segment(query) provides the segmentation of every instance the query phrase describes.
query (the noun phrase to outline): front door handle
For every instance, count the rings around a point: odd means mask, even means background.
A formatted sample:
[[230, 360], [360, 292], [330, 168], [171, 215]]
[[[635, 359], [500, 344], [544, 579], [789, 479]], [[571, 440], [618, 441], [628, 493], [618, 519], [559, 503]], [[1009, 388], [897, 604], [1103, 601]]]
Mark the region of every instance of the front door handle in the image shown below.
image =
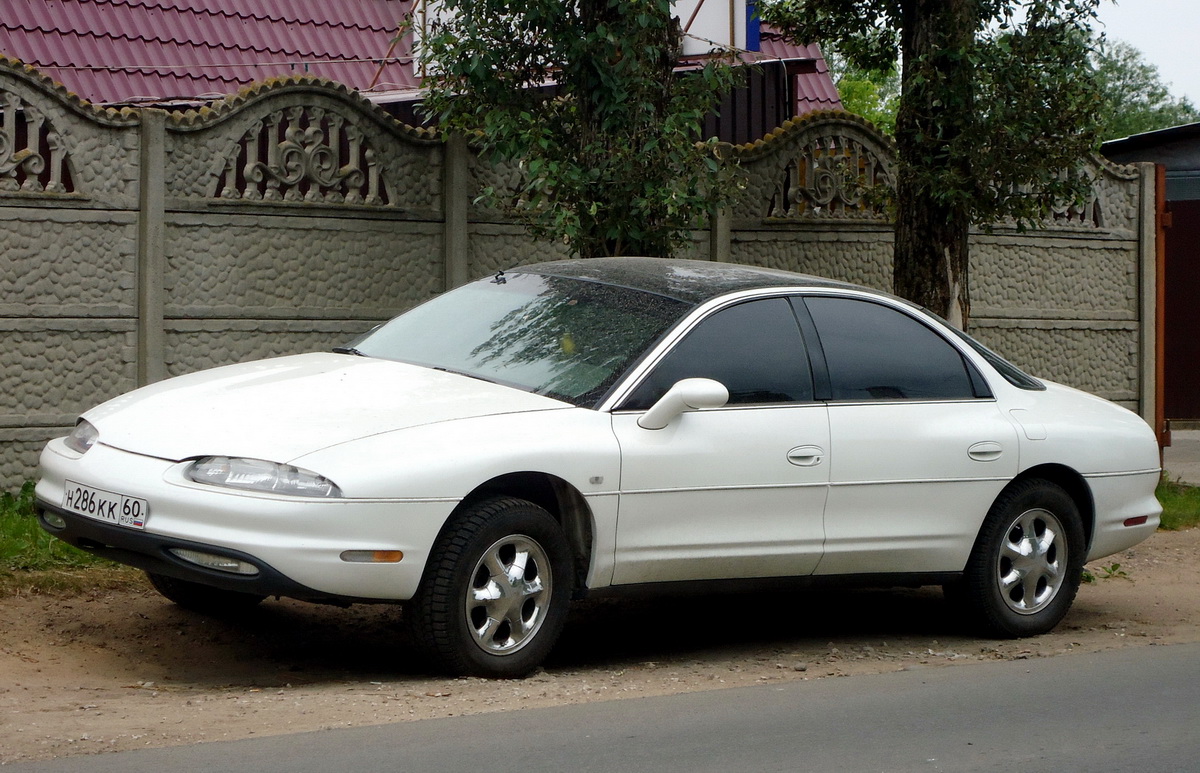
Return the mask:
[[999, 459], [1003, 452], [1003, 446], [999, 443], [992, 441], [977, 442], [968, 448], [968, 456], [974, 460], [984, 462], [994, 461]]
[[825, 453], [822, 448], [815, 446], [800, 446], [790, 450], [787, 454], [787, 458], [790, 463], [797, 466], [806, 467], [812, 467], [820, 464]]

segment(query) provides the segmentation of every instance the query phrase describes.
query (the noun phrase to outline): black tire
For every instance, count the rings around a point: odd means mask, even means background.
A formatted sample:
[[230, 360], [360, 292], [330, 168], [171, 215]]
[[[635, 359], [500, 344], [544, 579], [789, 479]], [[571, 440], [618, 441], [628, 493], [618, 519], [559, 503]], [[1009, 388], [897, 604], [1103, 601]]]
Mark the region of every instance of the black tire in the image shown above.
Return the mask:
[[416, 596], [404, 606], [404, 621], [414, 645], [437, 666], [451, 673], [503, 678], [523, 678], [539, 666], [557, 641], [567, 617], [573, 574], [570, 548], [557, 522], [545, 510], [525, 500], [505, 497], [483, 500], [468, 506], [452, 517], [435, 544]]
[[1067, 614], [1079, 588], [1087, 549], [1082, 520], [1076, 503], [1062, 488], [1045, 480], [1027, 479], [1010, 484], [995, 501], [984, 522], [965, 570], [963, 582], [947, 589], [947, 598], [960, 607], [982, 633], [1002, 639], [1038, 635], [1052, 630]]
[[165, 598], [186, 609], [211, 615], [226, 615], [242, 613], [254, 607], [266, 598], [262, 595], [226, 590], [150, 572], [145, 573], [154, 588]]

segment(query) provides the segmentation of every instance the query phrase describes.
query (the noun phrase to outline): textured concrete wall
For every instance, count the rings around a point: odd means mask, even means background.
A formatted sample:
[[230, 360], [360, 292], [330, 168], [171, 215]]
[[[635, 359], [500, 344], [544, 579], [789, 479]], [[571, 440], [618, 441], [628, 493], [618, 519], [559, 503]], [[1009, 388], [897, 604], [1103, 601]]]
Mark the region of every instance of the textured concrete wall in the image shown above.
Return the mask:
[[[7, 59], [0, 62], [0, 487], [11, 488], [31, 475], [46, 438], [65, 433], [82, 410], [152, 379], [238, 361], [330, 348], [446, 288], [448, 263], [468, 264], [467, 243], [459, 240], [460, 255], [447, 253], [447, 219], [443, 210], [446, 193], [468, 202], [477, 194], [468, 175], [445, 187], [442, 141], [401, 125], [337, 84], [313, 80], [282, 80], [247, 90], [209, 109], [168, 116], [160, 111], [105, 111], [83, 103], [40, 75]], [[508, 239], [491, 261], [510, 266], [518, 229], [507, 225]]]
[[0, 486], [12, 488], [28, 477], [46, 439], [71, 424], [80, 409], [127, 390], [135, 372], [137, 140], [131, 130], [137, 123], [132, 114], [91, 108], [54, 86], [36, 72], [0, 57]]
[[1139, 286], [1137, 244], [1130, 238], [1073, 235], [1049, 236], [1045, 235], [978, 235], [972, 246], [973, 333], [982, 341], [1035, 374], [1093, 392], [1137, 411], [1140, 406]]
[[[0, 487], [12, 488], [31, 475], [45, 440], [66, 431], [82, 410], [152, 379], [250, 359], [329, 348], [454, 284], [519, 264], [565, 257], [564, 245], [530, 240], [522, 228], [476, 202], [481, 186], [514, 186], [516, 169], [483, 165], [462, 142], [401, 126], [338, 84], [296, 78], [262, 84], [199, 112], [111, 111], [87, 106], [35, 72], [0, 57]], [[1020, 233], [1003, 225], [974, 237], [972, 259], [973, 333], [1031, 371], [1145, 410], [1147, 318], [1143, 180], [1138, 170], [1091, 164], [1097, 196], [1081, 211], [1066, 212], [1038, 232]], [[762, 142], [735, 150], [743, 171], [744, 195], [697, 231], [685, 257], [719, 259], [828, 276], [889, 289], [892, 229], [871, 189], [890, 186], [893, 155], [888, 142], [853, 116], [838, 114], [790, 123]]]
[[766, 230], [753, 230], [745, 224], [733, 232], [731, 255], [734, 262], [794, 271], [853, 282], [886, 291], [891, 290], [892, 234], [890, 226], [846, 223], [830, 227], [824, 224], [797, 224], [788, 228], [777, 227]]

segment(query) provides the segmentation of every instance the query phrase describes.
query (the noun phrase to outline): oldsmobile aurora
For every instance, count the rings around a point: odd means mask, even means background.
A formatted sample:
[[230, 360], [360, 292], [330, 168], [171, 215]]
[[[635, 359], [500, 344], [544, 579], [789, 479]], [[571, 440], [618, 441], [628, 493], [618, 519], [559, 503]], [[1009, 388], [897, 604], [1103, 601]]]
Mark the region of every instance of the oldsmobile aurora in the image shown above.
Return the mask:
[[1033, 378], [917, 307], [861, 287], [778, 271], [701, 262], [619, 258], [539, 264], [501, 273], [434, 298], [331, 353], [313, 353], [223, 367], [162, 381], [86, 411], [70, 436], [51, 441], [42, 454], [37, 496], [43, 528], [76, 546], [144, 569], [159, 592], [180, 605], [208, 612], [250, 607], [269, 595], [327, 602], [399, 602], [415, 644], [439, 666], [453, 672], [512, 677], [528, 673], [544, 659], [562, 630], [570, 599], [590, 594], [703, 587], [798, 580], [941, 585], [972, 627], [1000, 637], [1042, 634], [1063, 619], [1076, 595], [1084, 563], [1145, 540], [1157, 527], [1158, 450], [1150, 428], [1136, 415], [1097, 397]]

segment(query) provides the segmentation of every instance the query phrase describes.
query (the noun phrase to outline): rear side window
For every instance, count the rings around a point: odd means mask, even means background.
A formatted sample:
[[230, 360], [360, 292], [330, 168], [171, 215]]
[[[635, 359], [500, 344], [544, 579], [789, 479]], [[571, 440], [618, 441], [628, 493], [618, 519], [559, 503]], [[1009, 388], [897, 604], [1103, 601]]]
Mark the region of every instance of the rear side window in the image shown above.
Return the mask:
[[831, 297], [809, 297], [804, 300], [819, 335], [829, 373], [832, 400], [901, 400], [966, 399], [976, 397], [972, 381], [961, 353], [944, 338], [919, 321], [891, 307], [863, 300]]
[[770, 298], [743, 303], [720, 310], [705, 319], [671, 350], [620, 408], [642, 410], [650, 407], [675, 383], [683, 378], [701, 377], [713, 379], [726, 386], [730, 394], [729, 405], [811, 401], [813, 397], [812, 376], [796, 319], [788, 302], [782, 298]]
[[970, 346], [979, 354], [1007, 381], [1014, 386], [1029, 391], [1043, 391], [1047, 388], [1042, 382], [1018, 368], [965, 333], [952, 328], [953, 332]]

